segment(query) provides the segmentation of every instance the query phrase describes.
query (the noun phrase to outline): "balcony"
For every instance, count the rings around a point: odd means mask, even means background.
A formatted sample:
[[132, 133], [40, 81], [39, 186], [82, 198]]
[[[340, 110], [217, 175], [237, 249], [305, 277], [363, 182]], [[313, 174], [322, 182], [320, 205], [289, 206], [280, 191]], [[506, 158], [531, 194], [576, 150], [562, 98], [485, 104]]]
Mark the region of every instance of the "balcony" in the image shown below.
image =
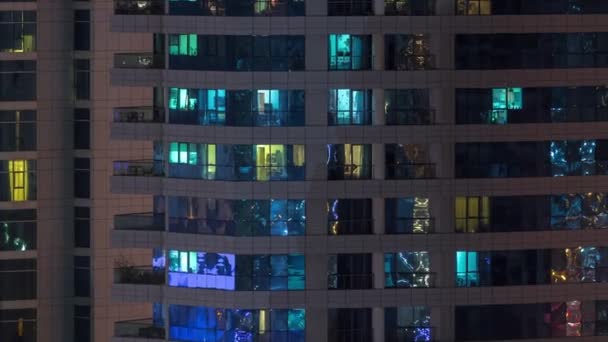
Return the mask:
[[163, 69], [165, 66], [164, 60], [164, 56], [159, 54], [155, 54], [151, 52], [138, 52], [134, 53], [120, 53], [114, 54], [114, 67], [120, 69]]
[[374, 273], [367, 273], [363, 274], [328, 274], [328, 289], [332, 290], [359, 289], [372, 289], [374, 284]]
[[165, 0], [114, 0], [114, 13], [120, 15], [124, 14], [135, 15], [160, 15], [164, 14], [164, 4]]
[[436, 178], [436, 171], [435, 164], [429, 163], [409, 163], [405, 164], [398, 164], [386, 165], [386, 171], [385, 178], [392, 180], [417, 179], [432, 179]]
[[385, 272], [385, 288], [434, 288], [435, 284], [436, 274], [428, 272]]
[[158, 339], [165, 340], [165, 328], [154, 324], [153, 319], [140, 319], [138, 320], [133, 320], [127, 321], [115, 322], [114, 329], [114, 336], [117, 337], [145, 338], [146, 339]]
[[114, 216], [114, 229], [119, 230], [126, 230], [149, 231], [164, 231], [165, 222], [165, 217], [163, 214], [151, 213], [133, 213], [131, 214], [126, 214], [118, 215]]
[[407, 108], [405, 109], [393, 109], [389, 110], [386, 114], [386, 125], [430, 125], [435, 123], [435, 116], [436, 112], [435, 109], [425, 108]]
[[163, 108], [158, 108], [150, 106], [149, 107], [143, 106], [141, 107], [122, 107], [114, 108], [113, 118], [115, 122], [142, 123], [163, 123], [165, 118], [165, 112]]
[[435, 217], [402, 217], [400, 218], [387, 218], [385, 230], [385, 234], [425, 234], [434, 233], [435, 223]]
[[119, 284], [131, 284], [154, 285], [161, 285], [165, 284], [165, 274], [164, 269], [156, 268], [149, 266], [139, 266], [123, 265], [125, 266], [120, 266], [114, 269], [114, 283]]
[[385, 0], [385, 16], [430, 16], [435, 15], [435, 11], [436, 5], [435, 0]]
[[155, 177], [164, 177], [164, 164], [162, 161], [154, 160], [132, 160], [128, 161], [115, 161], [113, 164], [113, 176], [132, 176]]

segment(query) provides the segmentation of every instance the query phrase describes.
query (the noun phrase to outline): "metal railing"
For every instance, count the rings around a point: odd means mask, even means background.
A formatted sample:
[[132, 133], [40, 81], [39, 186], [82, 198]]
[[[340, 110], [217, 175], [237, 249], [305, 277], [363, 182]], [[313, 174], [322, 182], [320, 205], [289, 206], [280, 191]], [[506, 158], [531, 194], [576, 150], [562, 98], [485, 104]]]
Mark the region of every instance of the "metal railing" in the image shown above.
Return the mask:
[[428, 326], [420, 325], [422, 326], [397, 326], [399, 327], [385, 329], [385, 342], [413, 342], [420, 341], [431, 342], [436, 341], [434, 338], [436, 334], [436, 328]]
[[132, 160], [128, 161], [114, 161], [113, 166], [113, 176], [132, 176], [155, 177], [163, 177], [164, 173], [163, 162], [156, 160]]
[[385, 221], [385, 234], [426, 234], [435, 232], [435, 218], [431, 217], [409, 218], [393, 218], [387, 217]]
[[149, 339], [165, 339], [165, 331], [164, 327], [159, 326], [154, 323], [152, 319], [140, 319], [136, 320], [123, 321], [115, 322], [114, 327], [114, 337], [150, 338]]
[[435, 123], [435, 117], [436, 113], [435, 109], [425, 108], [406, 108], [404, 109], [397, 108], [393, 109], [389, 109], [386, 113], [386, 125], [430, 125]]
[[194, 165], [182, 163], [169, 163], [169, 177], [175, 178], [232, 181], [301, 181], [305, 180], [305, 166], [289, 166], [288, 165], [280, 166], [232, 165], [207, 164], [205, 165]]
[[338, 165], [327, 165], [327, 180], [361, 180], [372, 179], [373, 175], [373, 165], [369, 164], [365, 165], [346, 164]]
[[369, 327], [368, 329], [331, 329], [329, 332], [329, 341], [334, 342], [368, 342], [373, 341], [373, 328]]
[[328, 235], [352, 235], [373, 234], [373, 228], [374, 220], [370, 218], [371, 219], [350, 219], [328, 220]]
[[436, 4], [435, 0], [385, 0], [385, 16], [431, 16], [435, 15], [436, 11]]
[[374, 111], [370, 109], [369, 110], [355, 111], [357, 110], [335, 111], [328, 111], [328, 126], [358, 125], [371, 125]]
[[226, 110], [194, 110], [190, 111], [173, 109], [169, 110], [169, 123], [176, 124], [211, 126], [244, 127], [273, 127], [304, 126], [304, 111], [290, 111], [272, 110], [258, 111], [260, 110], [250, 111], [232, 110], [229, 108]]
[[[169, 232], [209, 235], [238, 236], [271, 236], [272, 226], [281, 225], [286, 227], [290, 236], [297, 235], [304, 235], [306, 221], [282, 220], [263, 220], [258, 221], [248, 220], [227, 220], [203, 218], [169, 217]], [[292, 234], [293, 231], [300, 231], [302, 234]]]
[[385, 272], [385, 288], [434, 288], [436, 280], [436, 273], [430, 272]]
[[114, 14], [156, 15], [160, 15], [164, 14], [164, 6], [165, 0], [114, 0]]
[[164, 62], [164, 56], [159, 54], [155, 54], [151, 52], [136, 52], [132, 53], [120, 53], [114, 54], [114, 68], [141, 69], [162, 69], [165, 67]]
[[157, 285], [161, 285], [165, 283], [165, 274], [164, 269], [160, 269], [149, 266], [122, 266], [114, 269], [114, 283], [119, 284], [136, 284]]
[[456, 172], [456, 178], [505, 178], [528, 177], [548, 177], [571, 176], [602, 175], [608, 175], [608, 160], [596, 160], [589, 162], [576, 161], [572, 160], [565, 163], [530, 162], [512, 162], [504, 160], [504, 162], [471, 164], [465, 161], [457, 161], [455, 166]]
[[386, 165], [385, 174], [385, 179], [395, 180], [402, 179], [432, 179], [436, 178], [436, 168], [434, 163], [405, 163], [403, 164], [398, 164]]
[[165, 215], [163, 214], [149, 212], [147, 213], [135, 213], [115, 215], [114, 218], [114, 229], [119, 230], [130, 230], [153, 231], [163, 231], [165, 224]]
[[114, 108], [113, 114], [114, 122], [128, 122], [151, 123], [164, 123], [165, 112], [163, 108], [159, 108], [150, 106], [142, 106], [140, 107], [120, 107]]
[[369, 0], [328, 0], [328, 16], [361, 16], [372, 15], [374, 14], [373, 7], [373, 1]]
[[365, 274], [328, 274], [328, 289], [372, 289], [374, 286], [374, 273], [369, 273]]
[[435, 55], [413, 55], [399, 55], [387, 56], [387, 61], [386, 65], [385, 70], [407, 71], [426, 70], [431, 70], [435, 69]]

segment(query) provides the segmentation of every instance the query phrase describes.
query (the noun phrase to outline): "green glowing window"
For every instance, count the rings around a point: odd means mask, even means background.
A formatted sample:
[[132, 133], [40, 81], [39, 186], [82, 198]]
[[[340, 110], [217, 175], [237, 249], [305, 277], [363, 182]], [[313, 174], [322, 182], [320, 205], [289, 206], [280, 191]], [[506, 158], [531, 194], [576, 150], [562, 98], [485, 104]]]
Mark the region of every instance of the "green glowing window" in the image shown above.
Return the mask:
[[488, 123], [495, 124], [506, 124], [508, 121], [508, 110], [519, 110], [523, 108], [523, 95], [522, 88], [494, 88], [492, 91], [492, 109], [488, 118]]
[[169, 35], [169, 55], [186, 56], [198, 56], [198, 38], [196, 34], [181, 34], [177, 35]]
[[474, 251], [456, 251], [456, 279], [458, 287], [470, 287], [477, 286], [479, 282], [478, 253]]
[[196, 165], [198, 164], [198, 157], [197, 144], [187, 143], [171, 142], [169, 146], [169, 163], [174, 163]]
[[197, 110], [198, 104], [197, 89], [169, 88], [169, 102], [168, 104], [170, 109], [174, 110], [189, 111], [193, 111]]

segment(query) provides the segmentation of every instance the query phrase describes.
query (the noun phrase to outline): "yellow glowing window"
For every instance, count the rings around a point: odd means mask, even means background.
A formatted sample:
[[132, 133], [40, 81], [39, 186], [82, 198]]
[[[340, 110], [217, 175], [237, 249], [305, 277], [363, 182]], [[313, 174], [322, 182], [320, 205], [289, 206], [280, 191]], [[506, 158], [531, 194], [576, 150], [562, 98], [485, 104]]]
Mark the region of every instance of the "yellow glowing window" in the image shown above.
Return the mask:
[[28, 190], [27, 165], [27, 160], [15, 160], [13, 161], [9, 161], [9, 182], [11, 201], [26, 201], [27, 199]]
[[480, 230], [480, 226], [485, 227], [489, 225], [490, 221], [490, 204], [489, 197], [457, 197], [455, 203], [455, 215], [456, 231], [461, 232], [477, 232]]
[[216, 169], [216, 145], [214, 144], [211, 144], [207, 145], [207, 172], [209, 176], [209, 178], [213, 178], [215, 177]]

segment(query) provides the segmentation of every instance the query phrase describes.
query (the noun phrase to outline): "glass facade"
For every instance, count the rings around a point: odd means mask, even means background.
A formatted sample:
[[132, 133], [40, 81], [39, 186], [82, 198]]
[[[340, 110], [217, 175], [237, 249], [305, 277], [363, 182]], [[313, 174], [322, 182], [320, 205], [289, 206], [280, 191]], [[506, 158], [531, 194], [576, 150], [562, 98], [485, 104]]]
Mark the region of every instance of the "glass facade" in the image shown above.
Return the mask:
[[430, 100], [429, 89], [386, 89], [384, 92], [384, 106], [386, 118], [386, 125], [427, 125], [434, 123], [434, 112], [430, 106]]
[[494, 197], [482, 196], [456, 197], [455, 202], [455, 232], [473, 233], [482, 232], [503, 232], [526, 231], [598, 229], [608, 228], [608, 196], [604, 193], [584, 193], [580, 194], [562, 194], [539, 196], [498, 196]]
[[600, 32], [589, 32], [587, 33], [524, 33], [478, 34], [457, 34], [455, 38], [455, 66], [457, 70], [467, 70], [476, 69], [480, 70], [503, 69], [547, 69], [570, 68], [603, 68], [608, 66], [608, 33]]
[[238, 255], [223, 253], [210, 253], [202, 252], [169, 250], [167, 259], [169, 265], [168, 282], [169, 286], [179, 287], [217, 289], [233, 291], [274, 291], [305, 290], [305, 259], [303, 254], [246, 255]]
[[327, 158], [328, 180], [344, 180], [371, 179], [372, 171], [372, 165], [371, 163], [372, 155], [371, 145], [355, 144], [329, 144], [327, 147]]
[[37, 310], [29, 308], [30, 309], [4, 309], [0, 310], [0, 336], [10, 337], [23, 342], [37, 342]]
[[348, 235], [373, 234], [373, 224], [372, 203], [372, 199], [333, 199], [327, 201], [327, 223], [329, 235]]
[[384, 253], [385, 288], [422, 288], [434, 287], [433, 278], [430, 272], [430, 260], [429, 253], [425, 251], [409, 252]]
[[369, 289], [373, 288], [372, 258], [372, 254], [336, 254], [328, 256], [328, 289]]
[[371, 35], [334, 34], [333, 34], [328, 36], [329, 51], [328, 66], [329, 70], [370, 70], [372, 66], [372, 39]]
[[436, 0], [384, 0], [385, 6], [385, 16], [429, 16], [437, 14], [435, 8], [436, 6]]
[[37, 235], [36, 209], [17, 209], [15, 210], [0, 210], [0, 251], [27, 251], [36, 249]]
[[456, 0], [457, 10], [457, 15], [527, 15], [550, 14], [591, 14], [608, 13], [608, 4], [604, 1], [598, 0], [517, 0]]
[[36, 150], [37, 135], [36, 124], [36, 111], [30, 110], [14, 110], [9, 111], [0, 111], [0, 152], [27, 151], [32, 151]]
[[168, 197], [169, 223], [169, 232], [235, 236], [295, 236], [304, 234], [306, 226], [306, 207], [305, 200], [290, 200], [282, 199], [260, 200], [237, 200], [179, 197]]
[[335, 309], [328, 309], [328, 337], [327, 341], [373, 341], [372, 316], [372, 308], [337, 308]]
[[285, 341], [294, 342], [305, 342], [306, 313], [304, 309], [227, 309], [178, 305], [169, 305], [168, 311], [169, 315], [169, 338], [173, 341], [189, 341], [230, 342], [253, 341], [281, 342]]
[[434, 68], [434, 57], [430, 52], [431, 48], [430, 41], [430, 36], [427, 34], [411, 34], [407, 35], [401, 34], [392, 34], [390, 35], [385, 35], [385, 70], [398, 70], [402, 71], [417, 70], [430, 70]]
[[387, 144], [385, 147], [385, 179], [426, 179], [435, 177], [435, 165], [430, 162], [430, 151], [429, 147], [421, 144]]
[[385, 342], [429, 342], [434, 341], [434, 336], [431, 324], [431, 311], [429, 307], [423, 306], [412, 306], [408, 307], [390, 307], [384, 309], [384, 320]]
[[557, 87], [535, 88], [512, 88], [456, 89], [456, 124], [501, 124], [524, 123], [575, 122], [608, 121], [608, 89], [604, 86], [587, 86], [585, 87]]
[[[36, 259], [7, 259], [5, 260], [0, 260], [0, 301], [27, 300], [36, 299], [37, 288]], [[8, 337], [13, 335], [4, 335]]]
[[518, 142], [466, 143], [459, 143], [455, 144], [456, 178], [494, 178], [517, 177], [547, 177], [603, 175], [608, 174], [608, 140], [590, 140], [570, 141]]
[[371, 125], [371, 120], [373, 113], [373, 107], [372, 90], [336, 89], [329, 89], [328, 126], [351, 125]]
[[36, 61], [30, 60], [16, 60], [14, 61], [0, 61], [0, 101], [31, 101], [36, 99]]
[[240, 1], [222, 0], [169, 0], [169, 15], [191, 15], [214, 16], [301, 16], [305, 15], [305, 0], [256, 0], [244, 2]]
[[328, 10], [328, 16], [366, 16], [373, 15], [373, 0], [327, 0]]
[[259, 89], [255, 90], [198, 89], [178, 88], [169, 88], [168, 106], [170, 123], [195, 125], [216, 126], [303, 126], [305, 121], [304, 109], [305, 105], [304, 90]]
[[430, 199], [421, 197], [406, 197], [402, 198], [385, 198], [385, 234], [407, 234], [430, 233], [433, 229], [433, 221], [430, 214]]
[[36, 160], [0, 160], [0, 201], [8, 201], [15, 202], [36, 200], [37, 188], [36, 183]]
[[203, 144], [176, 142], [170, 142], [169, 147], [169, 177], [180, 178], [235, 181], [269, 181], [304, 180], [305, 174], [305, 150], [304, 145], [236, 145], [214, 144]]
[[0, 52], [19, 53], [34, 52], [36, 49], [36, 11], [0, 11]]
[[254, 36], [219, 35], [173, 34], [168, 34], [169, 60], [169, 69], [178, 70], [240, 71], [299, 71], [304, 70], [305, 64], [304, 36], [290, 35]]

